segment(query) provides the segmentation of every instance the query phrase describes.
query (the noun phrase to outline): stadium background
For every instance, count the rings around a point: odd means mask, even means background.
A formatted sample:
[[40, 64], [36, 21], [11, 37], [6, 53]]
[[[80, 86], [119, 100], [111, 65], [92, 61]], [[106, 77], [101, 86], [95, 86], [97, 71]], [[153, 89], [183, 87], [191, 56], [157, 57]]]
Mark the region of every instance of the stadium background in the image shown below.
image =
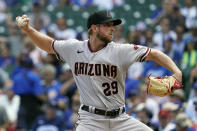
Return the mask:
[[[20, 31], [16, 25], [15, 20], [16, 16], [26, 14], [30, 17], [32, 26], [43, 33], [49, 35], [55, 39], [64, 39], [75, 38], [80, 40], [87, 39], [86, 29], [86, 22], [89, 14], [97, 10], [106, 9], [111, 11], [112, 16], [122, 18], [123, 22], [122, 26], [117, 27], [114, 37], [114, 41], [121, 43], [132, 43], [147, 46], [161, 50], [173, 59], [183, 72], [183, 80], [184, 88], [169, 96], [161, 98], [152, 96], [146, 94], [145, 78], [151, 73], [156, 76], [161, 76], [170, 75], [170, 72], [152, 62], [140, 63], [134, 64], [128, 71], [128, 76], [125, 82], [126, 88], [126, 105], [127, 113], [140, 120], [151, 127], [155, 130], [197, 130], [197, 50], [196, 46], [197, 38], [197, 9], [195, 0], [98, 0], [4, 0], [0, 0], [0, 82], [0, 88], [1, 92], [0, 99], [0, 126], [1, 130], [16, 130], [16, 123], [21, 123], [18, 125], [23, 125], [20, 130], [27, 130], [39, 128], [49, 128], [55, 130], [55, 126], [61, 128], [60, 130], [72, 130], [77, 119], [77, 110], [79, 107], [79, 96], [68, 65], [64, 62], [58, 61], [54, 55], [47, 54], [34, 46], [24, 33]], [[36, 89], [38, 89], [43, 97], [37, 97], [36, 93], [27, 93], [32, 84], [23, 74], [23, 81], [17, 81], [16, 77], [25, 72], [36, 72], [37, 85]], [[21, 87], [14, 87], [13, 81], [21, 83]], [[36, 116], [32, 116], [37, 108], [41, 111]], [[45, 113], [52, 117], [50, 121], [45, 118]], [[186, 1], [191, 1], [191, 8], [186, 3]], [[20, 111], [23, 107], [28, 111]], [[25, 121], [21, 118], [32, 119]], [[29, 84], [24, 87], [24, 83]]]

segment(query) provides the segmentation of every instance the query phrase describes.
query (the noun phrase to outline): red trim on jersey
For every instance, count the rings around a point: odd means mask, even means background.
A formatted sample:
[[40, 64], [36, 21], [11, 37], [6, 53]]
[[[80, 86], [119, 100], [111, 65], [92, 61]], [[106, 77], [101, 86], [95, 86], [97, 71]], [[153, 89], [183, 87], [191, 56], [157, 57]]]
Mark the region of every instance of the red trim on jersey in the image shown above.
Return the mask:
[[146, 56], [149, 54], [151, 49], [149, 48], [147, 48], [146, 52], [141, 56], [140, 61], [141, 62], [143, 62]]
[[54, 50], [54, 46], [55, 40], [53, 40], [51, 44], [51, 46], [54, 52], [56, 53], [55, 48]]
[[56, 50], [55, 50], [54, 46], [55, 40], [53, 40], [51, 44], [51, 46], [53, 50], [54, 51], [56, 56], [58, 60], [62, 60], [60, 56]]
[[89, 39], [87, 43], [88, 45], [88, 49], [91, 51], [89, 52], [93, 52], [91, 49]]
[[138, 45], [134, 45], [134, 49], [137, 50], [139, 48]]

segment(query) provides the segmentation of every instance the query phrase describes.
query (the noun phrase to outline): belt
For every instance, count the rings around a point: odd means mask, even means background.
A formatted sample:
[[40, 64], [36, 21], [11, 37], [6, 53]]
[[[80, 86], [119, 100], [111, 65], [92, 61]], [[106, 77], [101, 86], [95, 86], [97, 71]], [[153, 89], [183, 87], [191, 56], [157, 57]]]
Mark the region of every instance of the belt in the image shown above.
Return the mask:
[[[89, 112], [96, 114], [101, 115], [112, 117], [114, 117], [119, 116], [117, 115], [124, 113], [125, 111], [125, 107], [122, 108], [122, 112], [121, 109], [120, 108], [118, 109], [113, 110], [109, 111], [95, 108], [94, 111], [95, 112], [91, 112], [89, 109], [89, 106], [83, 105], [81, 108], [81, 109], [86, 111]], [[119, 112], [121, 111], [121, 113]]]

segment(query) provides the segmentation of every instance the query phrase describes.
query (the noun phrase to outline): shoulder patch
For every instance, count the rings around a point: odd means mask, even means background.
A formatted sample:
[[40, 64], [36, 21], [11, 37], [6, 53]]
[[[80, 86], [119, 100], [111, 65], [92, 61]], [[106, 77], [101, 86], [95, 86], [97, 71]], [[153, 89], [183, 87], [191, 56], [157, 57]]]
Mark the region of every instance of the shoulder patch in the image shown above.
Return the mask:
[[134, 49], [137, 50], [139, 48], [138, 45], [134, 45]]

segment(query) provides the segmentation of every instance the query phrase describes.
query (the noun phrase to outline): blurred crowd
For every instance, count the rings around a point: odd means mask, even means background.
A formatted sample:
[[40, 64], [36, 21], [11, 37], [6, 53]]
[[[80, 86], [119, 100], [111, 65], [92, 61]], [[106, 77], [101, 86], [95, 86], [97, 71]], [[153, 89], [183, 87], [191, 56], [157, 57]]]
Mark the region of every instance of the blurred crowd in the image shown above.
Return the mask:
[[[56, 131], [70, 130], [74, 129], [77, 118], [77, 112], [80, 105], [80, 100], [76, 85], [69, 66], [65, 61], [59, 61], [55, 55], [49, 54], [36, 47], [28, 37], [22, 32], [18, 28], [13, 17], [6, 11], [18, 5], [32, 5], [32, 12], [27, 14], [30, 19], [31, 24], [35, 29], [56, 39], [60, 40], [73, 39], [83, 40], [88, 39], [86, 32], [79, 32], [67, 25], [67, 19], [61, 15], [52, 21], [48, 12], [44, 12], [40, 9], [44, 6], [51, 5], [56, 8], [60, 8], [64, 6], [71, 6], [75, 5], [85, 9], [88, 6], [95, 6], [99, 9], [104, 9], [111, 10], [117, 6], [123, 6], [128, 0], [32, 0], [0, 0], [0, 23], [5, 23], [8, 31], [8, 36], [0, 36], [0, 131], [7, 131], [47, 130]], [[129, 68], [125, 85], [126, 112], [154, 129], [154, 131], [193, 131], [197, 130], [197, 8], [195, 0], [185, 0], [182, 6], [178, 0], [161, 0], [161, 8], [156, 9], [150, 16], [152, 27], [158, 28], [152, 28], [142, 21], [138, 21], [134, 28], [126, 30], [126, 36], [123, 32], [123, 25], [117, 26], [115, 30], [114, 41], [121, 44], [130, 43], [146, 46], [160, 50], [173, 59], [173, 60], [183, 72], [183, 89], [177, 90], [169, 96], [163, 97], [157, 97], [147, 94], [146, 89], [146, 79], [150, 74], [153, 76], [162, 76], [171, 75], [171, 72], [153, 62], [135, 63]]]

